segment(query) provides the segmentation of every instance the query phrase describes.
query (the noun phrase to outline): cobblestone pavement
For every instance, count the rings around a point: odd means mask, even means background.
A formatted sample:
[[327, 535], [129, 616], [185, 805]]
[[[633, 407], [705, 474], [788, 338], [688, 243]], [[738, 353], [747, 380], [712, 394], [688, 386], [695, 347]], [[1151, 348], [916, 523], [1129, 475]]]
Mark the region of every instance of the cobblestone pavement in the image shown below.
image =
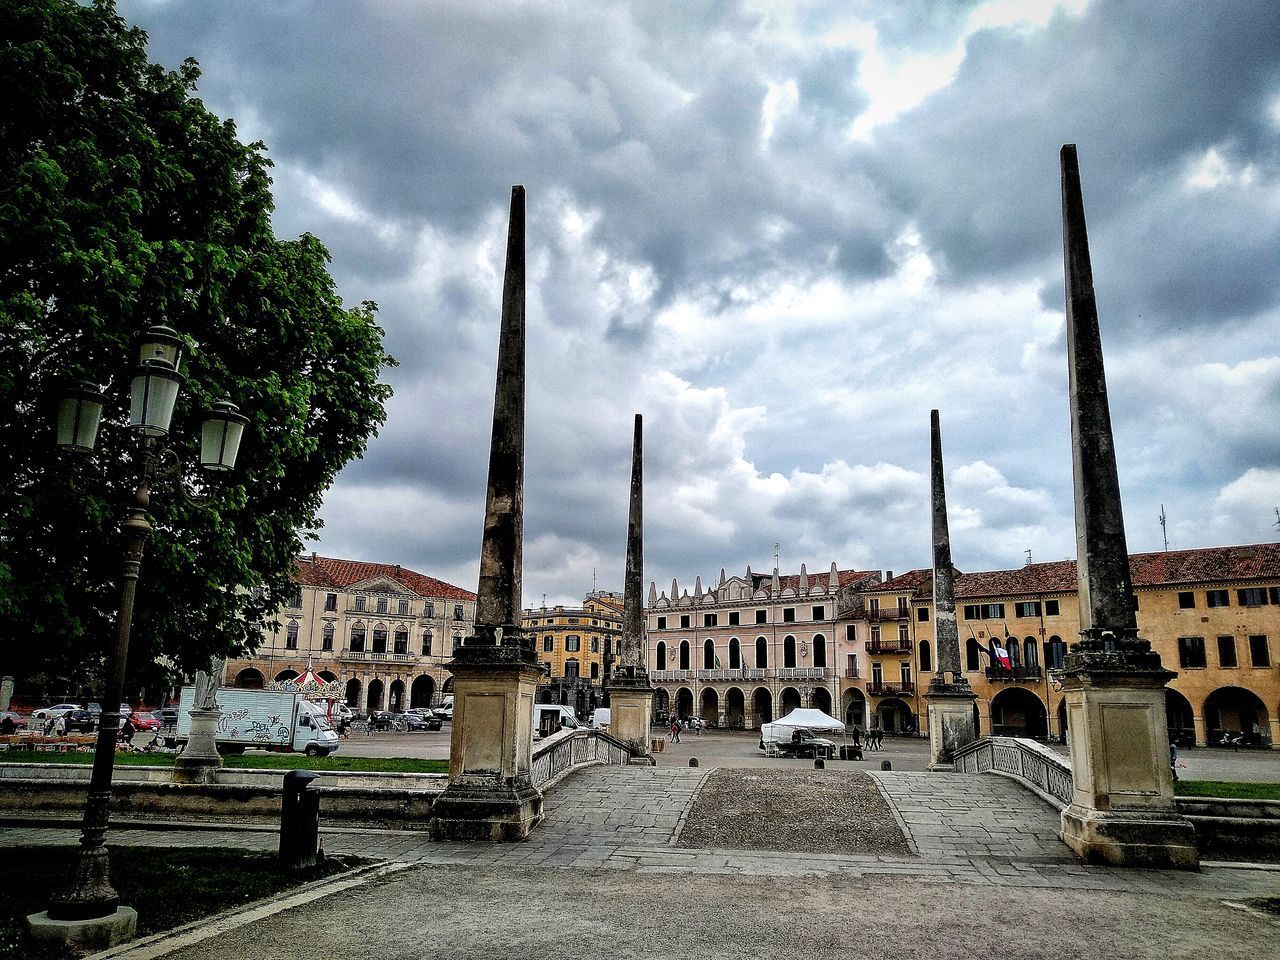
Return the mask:
[[910, 852], [901, 827], [875, 781], [862, 771], [799, 769], [786, 770], [718, 769], [708, 774], [690, 810], [678, 841], [682, 847], [699, 847], [909, 856]]

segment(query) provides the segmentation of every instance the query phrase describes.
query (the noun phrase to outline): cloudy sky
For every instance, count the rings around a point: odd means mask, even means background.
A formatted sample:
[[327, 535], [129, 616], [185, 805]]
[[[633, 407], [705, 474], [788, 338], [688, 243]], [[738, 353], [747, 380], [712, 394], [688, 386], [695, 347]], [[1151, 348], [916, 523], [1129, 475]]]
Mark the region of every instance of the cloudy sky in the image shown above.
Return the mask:
[[528, 187], [529, 313], [525, 603], [570, 602], [592, 587], [621, 588], [632, 414], [643, 412], [646, 430], [646, 581], [770, 569], [778, 542], [784, 566], [905, 569], [928, 564], [928, 410], [941, 409], [955, 560], [962, 570], [994, 569], [1074, 554], [1057, 150], [1078, 142], [1131, 550], [1160, 550], [1162, 503], [1172, 548], [1274, 540], [1280, 454], [1280, 4], [1076, 0], [578, 3], [571, 0], [193, 3], [123, 0], [121, 13], [148, 31], [156, 61], [200, 60], [202, 99], [274, 158], [278, 234], [316, 233], [329, 247], [342, 296], [377, 301], [397, 368], [387, 427], [328, 494], [320, 553], [402, 564], [474, 589], [478, 562], [509, 185]]

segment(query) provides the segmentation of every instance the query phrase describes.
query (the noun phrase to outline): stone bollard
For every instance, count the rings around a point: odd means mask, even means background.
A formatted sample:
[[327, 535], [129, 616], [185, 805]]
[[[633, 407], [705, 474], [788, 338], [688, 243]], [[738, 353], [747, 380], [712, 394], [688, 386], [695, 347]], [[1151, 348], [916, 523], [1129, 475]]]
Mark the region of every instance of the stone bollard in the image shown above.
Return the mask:
[[695, 758], [690, 758], [689, 762], [689, 766], [695, 768], [699, 766], [699, 761]]
[[892, 771], [892, 762], [889, 760], [882, 760], [879, 768], [883, 771]]
[[825, 769], [825, 761], [821, 758], [815, 758], [814, 763], [814, 769]]

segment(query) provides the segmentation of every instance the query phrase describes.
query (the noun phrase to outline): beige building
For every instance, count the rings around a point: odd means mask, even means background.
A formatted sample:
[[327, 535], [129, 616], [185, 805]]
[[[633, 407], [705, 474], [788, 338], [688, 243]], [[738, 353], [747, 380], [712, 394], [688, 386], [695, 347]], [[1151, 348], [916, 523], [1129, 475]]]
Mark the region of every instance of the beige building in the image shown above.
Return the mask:
[[647, 662], [655, 692], [654, 712], [659, 721], [673, 715], [685, 718], [696, 716], [726, 728], [756, 727], [799, 706], [814, 707], [831, 713], [841, 693], [841, 670], [847, 656], [845, 636], [854, 628], [853, 617], [863, 608], [865, 591], [881, 582], [880, 571], [839, 570], [834, 562], [826, 573], [809, 575], [804, 567], [795, 575], [753, 573], [749, 566], [742, 576], [726, 577], [723, 570], [714, 588], [704, 591], [699, 577], [691, 594], [673, 581], [670, 596], [650, 586], [647, 608]]
[[586, 595], [580, 608], [557, 606], [525, 609], [522, 615], [522, 627], [528, 631], [542, 662], [545, 678], [539, 685], [537, 694], [539, 702], [558, 703], [570, 706], [579, 715], [584, 717], [604, 702], [604, 685], [621, 638], [623, 610], [623, 597], [619, 592], [595, 591]]
[[397, 565], [332, 559], [312, 554], [297, 561], [295, 595], [277, 615], [273, 631], [252, 657], [228, 662], [224, 683], [241, 687], [254, 687], [301, 674], [309, 662], [322, 678], [343, 683], [348, 705], [361, 712], [384, 709], [396, 711], [436, 704], [452, 687], [445, 665], [474, 626], [476, 594]]
[[[1182, 742], [1204, 745], [1232, 733], [1276, 747], [1280, 742], [1280, 543], [1134, 554], [1129, 560], [1136, 594], [1138, 631], [1178, 676], [1170, 682], [1167, 699], [1170, 732]], [[955, 588], [962, 666], [977, 694], [979, 733], [1062, 737], [1066, 721], [1065, 701], [1052, 676], [1080, 632], [1075, 561], [1062, 561], [957, 576]], [[869, 593], [864, 628], [881, 627], [878, 647], [870, 636], [864, 644], [873, 674], [844, 682], [841, 702], [846, 716], [862, 714], [869, 699], [873, 722], [887, 729], [910, 729], [923, 708], [922, 691], [935, 671], [931, 571], [915, 570], [881, 584]], [[1008, 669], [989, 656], [993, 639], [1009, 655]], [[919, 682], [902, 683], [910, 671]]]

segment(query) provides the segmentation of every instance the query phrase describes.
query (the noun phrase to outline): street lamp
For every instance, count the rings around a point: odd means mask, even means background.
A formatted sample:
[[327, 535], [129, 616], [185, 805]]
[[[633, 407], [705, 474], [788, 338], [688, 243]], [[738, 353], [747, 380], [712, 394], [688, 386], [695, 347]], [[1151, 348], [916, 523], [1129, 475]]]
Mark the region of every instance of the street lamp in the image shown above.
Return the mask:
[[[138, 364], [131, 380], [129, 426], [136, 436], [141, 456], [137, 459], [138, 481], [128, 515], [121, 525], [124, 540], [117, 639], [103, 702], [109, 709], [118, 706], [122, 698], [135, 595], [146, 536], [152, 529], [147, 519], [151, 483], [157, 476], [175, 476], [185, 498], [197, 503], [203, 498], [191, 496], [181, 485], [179, 458], [160, 442], [168, 433], [179, 390], [185, 378], [179, 370], [185, 346], [178, 334], [167, 326], [153, 326], [138, 340]], [[115, 917], [120, 897], [110, 883], [108, 853], [105, 844], [119, 722], [110, 722], [104, 709], [96, 745], [90, 785], [84, 813], [80, 852], [73, 882], [68, 890], [52, 899], [47, 914], [51, 921], [92, 921]], [[78, 384], [59, 401], [57, 417], [57, 445], [63, 451], [84, 454], [93, 452], [105, 400], [92, 384]], [[246, 420], [232, 403], [221, 401], [205, 416], [201, 432], [201, 466], [210, 471], [230, 471], [234, 466]]]

